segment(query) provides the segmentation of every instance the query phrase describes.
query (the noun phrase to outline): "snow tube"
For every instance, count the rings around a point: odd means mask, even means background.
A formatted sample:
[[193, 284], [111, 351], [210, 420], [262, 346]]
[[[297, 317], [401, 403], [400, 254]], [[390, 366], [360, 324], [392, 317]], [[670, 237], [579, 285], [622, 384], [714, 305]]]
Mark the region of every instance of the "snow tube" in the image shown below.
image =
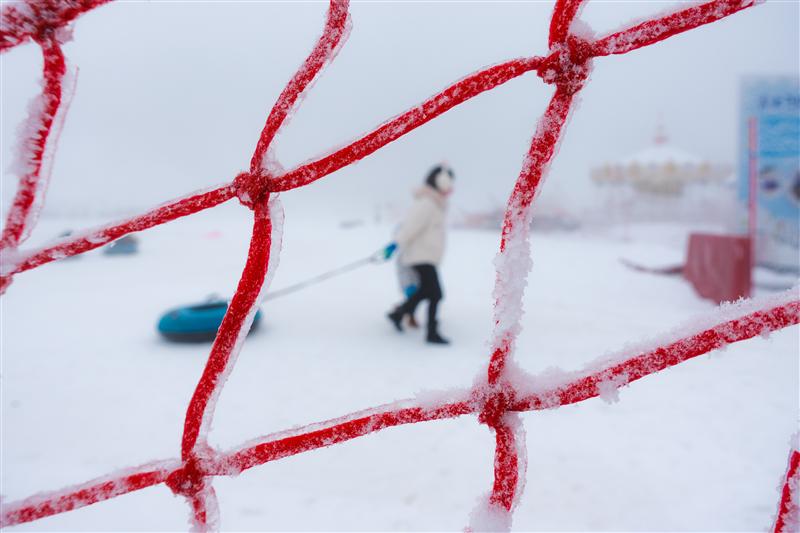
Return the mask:
[[[167, 311], [160, 319], [157, 326], [159, 333], [169, 340], [175, 342], [204, 342], [213, 341], [227, 311], [228, 303], [224, 301], [215, 301], [200, 304], [180, 307]], [[251, 334], [260, 322], [261, 314], [260, 309], [255, 316], [250, 330]]]
[[103, 253], [106, 255], [130, 255], [138, 253], [138, 239], [131, 235], [127, 235], [113, 242], [104, 248]]

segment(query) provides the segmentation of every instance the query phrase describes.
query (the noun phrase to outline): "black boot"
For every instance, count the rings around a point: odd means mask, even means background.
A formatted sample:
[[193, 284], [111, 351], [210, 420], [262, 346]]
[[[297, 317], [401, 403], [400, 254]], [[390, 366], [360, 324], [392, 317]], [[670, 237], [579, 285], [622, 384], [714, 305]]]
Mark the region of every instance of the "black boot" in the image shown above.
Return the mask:
[[428, 324], [428, 328], [426, 340], [428, 343], [435, 344], [446, 345], [450, 343], [450, 341], [444, 338], [439, 334], [438, 329], [438, 323], [435, 321], [433, 321]]
[[397, 331], [402, 332], [403, 330], [402, 324], [402, 320], [404, 313], [400, 306], [393, 311], [387, 314], [387, 316], [397, 330]]

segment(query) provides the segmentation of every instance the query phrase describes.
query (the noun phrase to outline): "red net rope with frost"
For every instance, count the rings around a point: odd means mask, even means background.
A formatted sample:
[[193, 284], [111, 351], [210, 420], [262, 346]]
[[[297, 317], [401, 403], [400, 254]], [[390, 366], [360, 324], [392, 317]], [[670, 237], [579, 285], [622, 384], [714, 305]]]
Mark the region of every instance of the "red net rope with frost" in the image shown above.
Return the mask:
[[[524, 375], [512, 362], [522, 314], [524, 282], [531, 267], [529, 234], [532, 207], [577, 95], [588, 80], [594, 58], [629, 52], [754, 6], [756, 0], [716, 0], [682, 9], [596, 39], [575, 34], [575, 24], [584, 0], [557, 0], [550, 25], [548, 55], [515, 59], [475, 72], [340, 149], [283, 173], [271, 153], [271, 144], [302, 93], [343, 45], [350, 26], [347, 0], [331, 0], [322, 36], [273, 106], [247, 169], [225, 185], [177, 199], [136, 217], [86, 231], [39, 249], [19, 249], [33, 227], [44, 199], [48, 174], [59, 124], [65, 112], [66, 63], [61, 49], [70, 21], [109, 0], [28, 0], [3, 7], [0, 53], [33, 39], [44, 55], [43, 92], [30, 108], [25, 137], [21, 140], [18, 191], [8, 212], [0, 244], [0, 292], [7, 290], [14, 276], [52, 261], [98, 248], [128, 233], [139, 231], [236, 199], [253, 211], [253, 230], [246, 264], [187, 410], [179, 458], [149, 463], [75, 486], [3, 504], [0, 525], [9, 526], [76, 509], [163, 482], [190, 504], [192, 525], [199, 529], [218, 529], [220, 521], [212, 477], [236, 475], [255, 466], [400, 425], [474, 414], [495, 433], [494, 485], [470, 527], [476, 529], [510, 528], [512, 512], [520, 497], [525, 474], [524, 431], [519, 412], [553, 408], [599, 396], [613, 395], [621, 386], [721, 347], [799, 323], [800, 303], [796, 291], [726, 307], [704, 323], [695, 323], [638, 349], [605, 358], [582, 371], [544, 379]], [[312, 425], [258, 438], [236, 449], [221, 452], [208, 446], [207, 435], [219, 395], [231, 370], [277, 262], [281, 240], [282, 210], [274, 193], [305, 186], [363, 158], [472, 97], [533, 70], [556, 89], [538, 125], [507, 205], [496, 266], [494, 329], [487, 372], [477, 385], [436, 406], [408, 399]], [[787, 531], [798, 526], [796, 500], [800, 454], [795, 448], [791, 454], [774, 531]]]
[[796, 531], [800, 530], [800, 433], [793, 435], [792, 448], [789, 455], [787, 467], [781, 492], [781, 497], [777, 513], [773, 527], [773, 531]]

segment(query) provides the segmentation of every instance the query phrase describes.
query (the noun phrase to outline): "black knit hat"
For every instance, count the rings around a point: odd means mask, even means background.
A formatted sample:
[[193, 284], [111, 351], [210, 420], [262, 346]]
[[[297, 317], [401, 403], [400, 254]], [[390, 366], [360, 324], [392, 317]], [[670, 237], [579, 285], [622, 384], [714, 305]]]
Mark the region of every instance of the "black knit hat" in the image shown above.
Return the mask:
[[430, 171], [425, 180], [425, 184], [437, 190], [439, 190], [435, 183], [435, 179], [438, 174], [442, 171], [446, 171], [449, 175], [452, 181], [454, 179], [454, 174], [451, 168], [442, 165], [437, 165]]

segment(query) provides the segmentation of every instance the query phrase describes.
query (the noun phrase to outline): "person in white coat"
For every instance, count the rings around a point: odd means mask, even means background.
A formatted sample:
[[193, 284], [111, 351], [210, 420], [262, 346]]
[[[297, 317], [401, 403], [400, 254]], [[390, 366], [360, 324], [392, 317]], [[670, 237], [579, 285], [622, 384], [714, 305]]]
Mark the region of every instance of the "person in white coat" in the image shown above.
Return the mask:
[[437, 315], [438, 305], [443, 296], [437, 268], [443, 257], [445, 246], [445, 219], [448, 197], [453, 188], [454, 175], [451, 169], [443, 165], [438, 165], [430, 171], [422, 187], [414, 192], [414, 204], [400, 226], [394, 241], [383, 250], [387, 259], [399, 248], [398, 261], [404, 266], [408, 266], [416, 272], [419, 282], [417, 290], [407, 298], [405, 302], [387, 315], [389, 319], [398, 331], [403, 331], [402, 322], [404, 316], [413, 314], [418, 304], [425, 300], [428, 300], [428, 313], [426, 341], [435, 344], [449, 344], [448, 340], [442, 337], [439, 332]]

